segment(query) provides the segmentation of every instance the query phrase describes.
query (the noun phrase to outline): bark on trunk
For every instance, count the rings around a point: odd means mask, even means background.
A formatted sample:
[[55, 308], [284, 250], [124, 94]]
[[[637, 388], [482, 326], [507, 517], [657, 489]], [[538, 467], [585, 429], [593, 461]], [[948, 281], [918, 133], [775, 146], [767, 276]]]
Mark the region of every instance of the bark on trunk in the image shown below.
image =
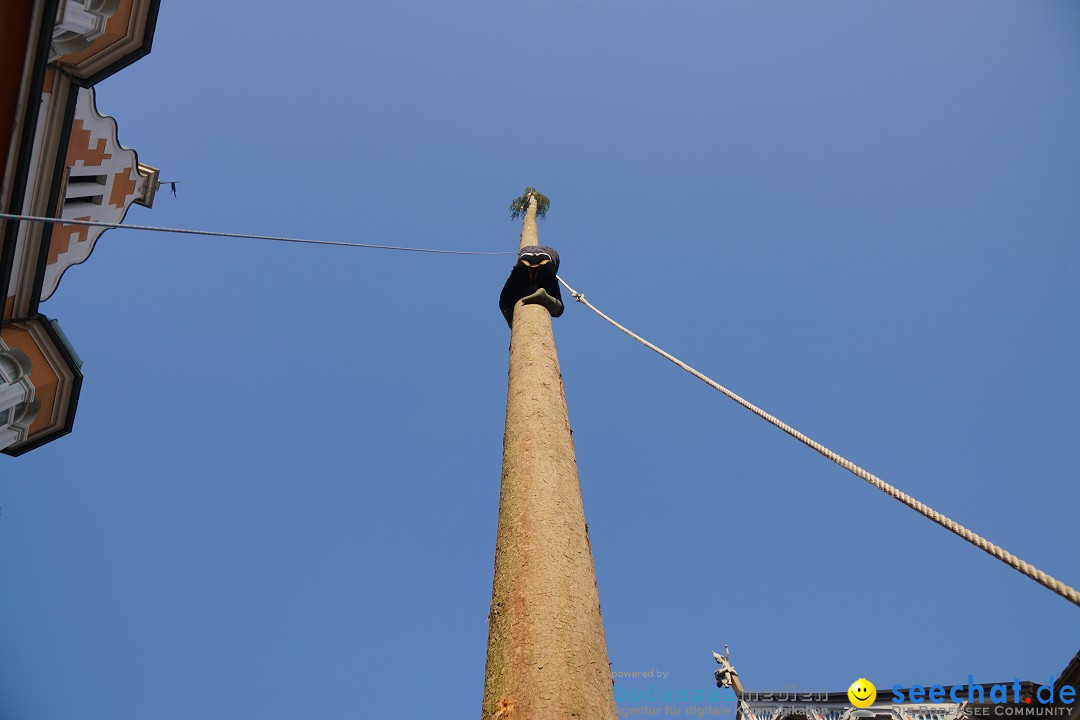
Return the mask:
[[[509, 379], [501, 493], [482, 720], [612, 719], [617, 713], [596, 584], [560, 370], [548, 311], [540, 306], [516, 304], [511, 341]], [[521, 247], [538, 243], [535, 196], [530, 201], [521, 236]]]

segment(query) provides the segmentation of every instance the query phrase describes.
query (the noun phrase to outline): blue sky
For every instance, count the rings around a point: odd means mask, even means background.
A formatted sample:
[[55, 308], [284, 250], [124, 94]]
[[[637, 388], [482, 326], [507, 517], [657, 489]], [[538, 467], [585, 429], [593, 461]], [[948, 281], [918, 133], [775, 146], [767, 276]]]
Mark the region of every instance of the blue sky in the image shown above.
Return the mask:
[[[515, 250], [519, 231], [505, 207], [528, 184], [552, 197], [540, 239], [560, 250], [563, 276], [604, 310], [770, 412], [1060, 579], [1080, 585], [1076, 532], [1080, 220], [1080, 7], [1074, 2], [786, 2], [554, 1], [549, 3], [259, 3], [163, 2], [152, 54], [98, 86], [98, 109], [117, 118], [121, 141], [181, 186], [127, 216], [134, 223], [460, 249]], [[450, 257], [111, 231], [41, 309], [59, 320], [84, 361], [85, 384], [73, 434], [19, 459], [0, 457], [0, 717], [23, 720], [165, 720], [199, 718], [475, 717], [481, 701], [498, 499], [508, 337], [496, 300], [511, 263], [509, 257]], [[843, 690], [859, 676], [886, 685], [1054, 678], [1080, 645], [1078, 609], [849, 475], [632, 342], [577, 305], [555, 322], [613, 671], [664, 670], [668, 687], [710, 687], [713, 651], [726, 643], [747, 687]]]

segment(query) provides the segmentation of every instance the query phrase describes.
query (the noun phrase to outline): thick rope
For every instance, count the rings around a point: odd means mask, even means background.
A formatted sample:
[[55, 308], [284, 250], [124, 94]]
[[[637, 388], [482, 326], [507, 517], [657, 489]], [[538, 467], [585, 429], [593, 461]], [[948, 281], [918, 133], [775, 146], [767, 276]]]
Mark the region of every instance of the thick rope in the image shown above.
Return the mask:
[[424, 253], [463, 255], [502, 255], [517, 254], [507, 251], [467, 251], [408, 247], [300, 238], [186, 229], [68, 219], [0, 213], [0, 219], [18, 220], [60, 224], [70, 224], [106, 228], [140, 230], [206, 236], [265, 240], [284, 242], [402, 251]]
[[591, 304], [582, 293], [575, 291], [560, 276], [559, 281], [570, 293], [575, 300], [583, 304], [610, 324], [737, 403], [865, 481], [912, 509], [949, 530], [984, 551], [1080, 607], [1080, 592], [1029, 564], [872, 474], [749, 402], [620, 324]]

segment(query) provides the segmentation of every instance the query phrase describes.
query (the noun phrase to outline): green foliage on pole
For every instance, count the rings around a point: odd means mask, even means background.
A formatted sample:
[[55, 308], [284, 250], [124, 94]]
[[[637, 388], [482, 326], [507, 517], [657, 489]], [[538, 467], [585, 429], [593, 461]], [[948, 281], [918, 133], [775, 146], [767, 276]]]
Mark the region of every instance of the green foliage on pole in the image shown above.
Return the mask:
[[529, 186], [521, 196], [513, 200], [510, 206], [512, 220], [524, 216], [528, 209], [530, 197], [535, 195], [537, 202], [536, 218], [544, 218], [550, 205], [550, 201], [548, 197], [540, 193], [534, 187]]

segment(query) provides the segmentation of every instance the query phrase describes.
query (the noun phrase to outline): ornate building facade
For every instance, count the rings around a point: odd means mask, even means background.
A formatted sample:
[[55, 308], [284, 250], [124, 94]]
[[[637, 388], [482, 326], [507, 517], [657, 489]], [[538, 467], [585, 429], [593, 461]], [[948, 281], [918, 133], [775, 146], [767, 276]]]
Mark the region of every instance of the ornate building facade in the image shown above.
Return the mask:
[[[98, 111], [93, 86], [149, 52], [156, 22], [159, 0], [29, 0], [0, 4], [0, 159], [4, 161], [0, 200], [0, 213], [118, 224], [134, 202], [150, 208], [159, 183], [157, 169], [139, 162], [136, 152], [119, 144], [116, 121]], [[39, 304], [53, 295], [67, 268], [86, 261], [103, 229], [81, 225], [0, 219], [0, 436], [0, 452], [19, 455], [68, 433], [72, 428], [82, 380], [81, 361], [56, 322], [40, 312]]]

